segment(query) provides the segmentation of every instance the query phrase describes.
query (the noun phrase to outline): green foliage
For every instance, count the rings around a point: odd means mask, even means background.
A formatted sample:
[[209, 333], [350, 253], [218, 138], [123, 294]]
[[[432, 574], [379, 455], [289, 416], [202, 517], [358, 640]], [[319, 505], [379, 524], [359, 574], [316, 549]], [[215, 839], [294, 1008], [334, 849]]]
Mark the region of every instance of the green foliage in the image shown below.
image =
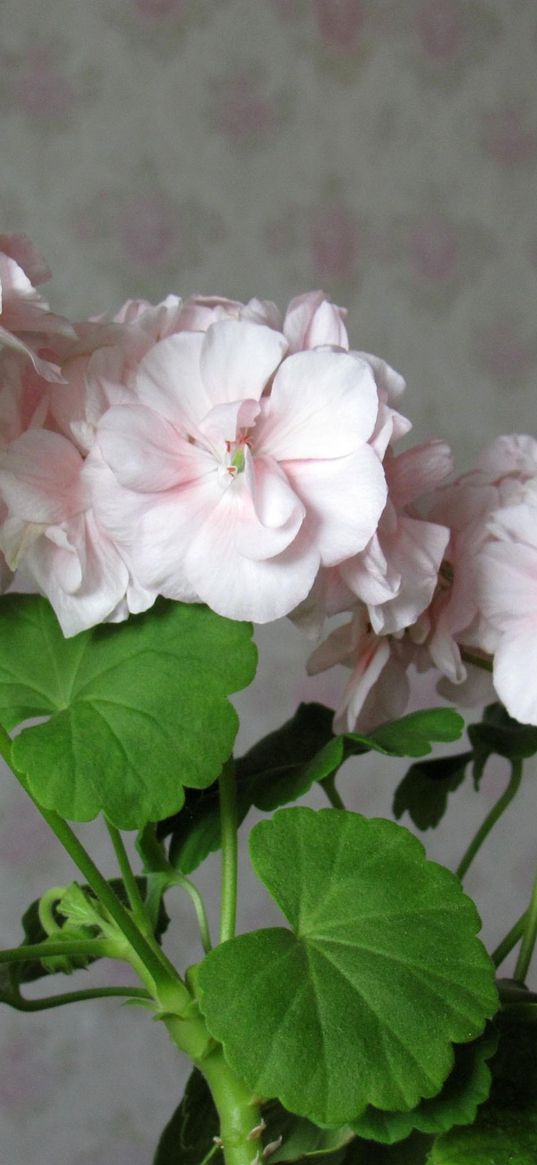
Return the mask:
[[184, 799], [183, 785], [203, 788], [215, 780], [231, 751], [239, 721], [226, 696], [251, 682], [255, 671], [256, 654], [249, 625], [225, 620], [202, 606], [159, 601], [151, 611], [118, 625], [103, 625], [66, 641], [49, 604], [37, 595], [8, 595], [0, 599], [0, 722], [9, 730], [32, 717], [48, 717], [47, 722], [23, 729], [13, 742], [12, 759], [38, 802], [66, 818], [79, 821], [91, 820], [100, 810], [119, 828], [133, 829], [177, 811]]
[[[316, 781], [320, 782], [334, 774], [349, 757], [376, 751], [388, 756], [420, 756], [431, 752], [431, 741], [451, 741], [458, 738], [464, 726], [461, 717], [450, 709], [434, 709], [412, 714], [380, 727], [368, 736], [357, 734], [332, 735], [333, 712], [319, 703], [300, 704], [294, 716], [281, 727], [264, 738], [236, 762], [238, 817], [240, 823], [253, 805], [264, 811], [270, 811], [295, 800], [306, 793]], [[172, 818], [159, 824], [158, 833], [161, 838], [171, 835], [169, 853], [171, 864], [187, 875], [220, 845], [220, 823], [218, 789], [210, 788], [206, 790], [188, 790], [183, 808]]]
[[416, 826], [422, 830], [436, 827], [446, 811], [449, 794], [457, 789], [464, 780], [466, 767], [472, 758], [472, 752], [467, 752], [454, 756], [450, 756], [429, 761], [419, 761], [412, 765], [396, 790], [393, 803], [393, 812], [398, 821], [406, 811]]
[[474, 765], [473, 770], [476, 787], [478, 786], [486, 764], [490, 756], [495, 754], [512, 761], [522, 760], [537, 754], [537, 728], [522, 724], [511, 718], [501, 704], [492, 704], [485, 709], [482, 723], [468, 726], [468, 735], [472, 745], [474, 754]]
[[[47, 957], [0, 964], [0, 1001], [15, 1006], [20, 997], [20, 989], [22, 985], [58, 972], [69, 974], [76, 970], [85, 968], [97, 959], [92, 957], [67, 955]], [[89, 887], [72, 883], [53, 912], [60, 929], [53, 936], [53, 942], [95, 937], [99, 932], [98, 927], [101, 908]], [[39, 918], [39, 900], [34, 900], [22, 916], [23, 937], [21, 946], [45, 943], [49, 937]], [[155, 937], [160, 941], [170, 921], [161, 900], [156, 920]], [[110, 879], [109, 884], [125, 907], [129, 905], [122, 879]], [[143, 898], [147, 895], [148, 879], [141, 877], [136, 879]]]
[[280, 810], [271, 821], [260, 822], [250, 834], [253, 866], [294, 929], [272, 928], [241, 936], [217, 947], [198, 967], [200, 1005], [211, 1034], [222, 1043], [230, 1065], [257, 1095], [277, 1097], [286, 1108], [322, 1125], [339, 1126], [358, 1119], [367, 1105], [398, 1111], [412, 1108], [438, 1092], [453, 1066], [452, 1044], [475, 1040], [498, 1005], [492, 965], [476, 935], [480, 923], [474, 907], [451, 872], [427, 860], [420, 842], [403, 828], [386, 820], [369, 820], [347, 811]]
[[360, 1119], [352, 1125], [360, 1136], [391, 1144], [404, 1140], [413, 1129], [426, 1133], [439, 1133], [447, 1131], [455, 1125], [461, 1125], [474, 1121], [478, 1106], [489, 1096], [491, 1073], [487, 1063], [497, 1047], [496, 1033], [490, 1027], [479, 1040], [469, 1044], [458, 1045], [455, 1049], [455, 1063], [440, 1092], [435, 1096], [421, 1101], [417, 1108], [404, 1112], [389, 1112], [368, 1107]]
[[452, 1130], [436, 1140], [427, 1159], [428, 1165], [532, 1165], [537, 1159], [537, 1025], [517, 1016], [518, 1008], [514, 1008], [499, 1017], [500, 1040], [498, 1050], [491, 1065], [493, 1081], [489, 1099], [479, 1110], [474, 1124]]

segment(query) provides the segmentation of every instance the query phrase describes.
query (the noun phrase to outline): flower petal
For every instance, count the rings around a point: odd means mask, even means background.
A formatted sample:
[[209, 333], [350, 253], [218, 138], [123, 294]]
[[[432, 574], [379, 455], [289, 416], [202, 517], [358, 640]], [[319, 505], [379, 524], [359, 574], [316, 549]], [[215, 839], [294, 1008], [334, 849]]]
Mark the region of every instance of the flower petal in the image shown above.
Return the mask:
[[267, 384], [287, 351], [287, 342], [282, 334], [266, 326], [248, 321], [227, 319], [211, 325], [205, 335], [201, 355], [201, 374], [206, 392], [211, 401], [211, 405], [248, 398], [258, 400]]
[[364, 548], [374, 533], [386, 501], [386, 484], [381, 463], [371, 448], [365, 445], [350, 456], [327, 460], [286, 462], [283, 467], [291, 487], [306, 505], [307, 515], [304, 526], [320, 554], [323, 566], [336, 565]]
[[367, 441], [375, 424], [378, 408], [377, 390], [370, 367], [353, 353], [317, 349], [294, 354], [284, 361], [276, 375], [269, 398], [262, 402], [263, 413], [256, 426], [256, 447], [280, 461], [342, 457], [354, 451]]

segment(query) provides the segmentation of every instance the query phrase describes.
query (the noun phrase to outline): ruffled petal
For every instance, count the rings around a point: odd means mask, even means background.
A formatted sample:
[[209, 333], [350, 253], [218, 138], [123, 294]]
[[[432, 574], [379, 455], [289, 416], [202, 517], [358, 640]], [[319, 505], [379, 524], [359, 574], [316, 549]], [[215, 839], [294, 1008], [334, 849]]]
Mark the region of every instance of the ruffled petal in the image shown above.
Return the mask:
[[227, 319], [213, 324], [205, 334], [201, 357], [201, 373], [206, 392], [210, 398], [212, 405], [249, 398], [258, 400], [287, 351], [287, 342], [282, 334], [268, 327], [248, 321]]
[[349, 456], [330, 460], [286, 462], [283, 467], [292, 488], [305, 504], [307, 513], [304, 528], [321, 557], [322, 564], [326, 566], [336, 565], [363, 549], [374, 533], [386, 501], [386, 483], [381, 463], [371, 448], [367, 444]]
[[353, 353], [313, 350], [295, 354], [284, 361], [275, 378], [269, 398], [263, 402], [262, 417], [256, 422], [255, 447], [281, 461], [343, 457], [354, 451], [367, 441], [374, 427], [378, 409], [378, 396], [371, 369]]

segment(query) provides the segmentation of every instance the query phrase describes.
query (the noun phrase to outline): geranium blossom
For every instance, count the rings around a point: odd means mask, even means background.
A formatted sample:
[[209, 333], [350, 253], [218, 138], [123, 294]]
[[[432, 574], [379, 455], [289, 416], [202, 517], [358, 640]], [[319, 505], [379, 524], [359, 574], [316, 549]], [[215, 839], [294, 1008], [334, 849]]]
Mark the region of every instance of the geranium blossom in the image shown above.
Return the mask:
[[356, 354], [318, 349], [284, 358], [288, 346], [281, 332], [246, 321], [224, 320], [211, 325], [206, 333], [182, 333], [157, 344], [142, 361], [132, 390], [139, 403], [109, 410], [98, 425], [98, 444], [121, 489], [137, 497], [137, 519], [130, 504], [122, 513], [122, 494], [96, 493], [95, 503], [101, 520], [125, 549], [141, 582], [177, 600], [194, 592], [218, 612], [236, 618], [266, 622], [289, 612], [308, 593], [321, 563], [332, 565], [362, 548], [370, 538], [385, 502], [386, 486], [380, 461], [368, 444], [378, 413], [377, 389], [368, 364]]

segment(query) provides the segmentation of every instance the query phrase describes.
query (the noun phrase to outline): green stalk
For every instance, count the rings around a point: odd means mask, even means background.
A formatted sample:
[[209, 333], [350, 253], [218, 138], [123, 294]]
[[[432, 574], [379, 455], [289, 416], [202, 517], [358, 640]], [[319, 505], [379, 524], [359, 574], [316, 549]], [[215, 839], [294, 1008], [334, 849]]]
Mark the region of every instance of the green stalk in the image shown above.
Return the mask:
[[336, 774], [334, 772], [320, 782], [320, 784], [331, 806], [336, 809], [345, 809], [344, 803], [336, 787]]
[[27, 1012], [35, 1012], [50, 1009], [72, 1003], [107, 997], [120, 997], [144, 1000], [152, 1000], [149, 994], [144, 988], [114, 986], [114, 987], [90, 988], [72, 992], [58, 994], [33, 1000], [19, 996], [17, 1000], [10, 1001], [8, 1005], [17, 1010]]
[[536, 877], [529, 906], [526, 917], [522, 942], [514, 974], [514, 978], [519, 981], [525, 982], [532, 957], [537, 937], [537, 877]]
[[48, 940], [34, 944], [24, 944], [17, 947], [0, 950], [0, 964], [5, 963], [47, 959], [54, 956], [85, 956], [93, 958], [106, 957], [112, 958], [117, 957], [117, 952], [112, 939], [78, 939], [58, 941]]
[[199, 928], [201, 941], [204, 952], [208, 953], [212, 948], [208, 918], [203, 898], [197, 886], [187, 877], [181, 874], [177, 871], [173, 871], [169, 876], [168, 883], [170, 886], [175, 885], [184, 890], [189, 896], [193, 904]]
[[187, 1008], [191, 1002], [190, 994], [171, 963], [155, 942], [149, 940], [141, 933], [129, 912], [124, 907], [68, 824], [54, 811], [44, 808], [31, 793], [22, 775], [17, 772], [12, 760], [12, 741], [0, 724], [0, 752], [43, 818], [47, 823], [123, 934], [127, 944], [124, 957], [131, 962], [149, 988], [153, 985], [160, 997], [162, 988], [173, 1000], [175, 1009]]
[[115, 852], [134, 920], [141, 932], [147, 935], [152, 934], [144, 903], [134, 874], [131, 867], [126, 849], [120, 831], [105, 819], [105, 823]]
[[233, 760], [231, 758], [223, 767], [219, 780], [221, 831], [221, 849], [222, 853], [221, 866], [222, 877], [220, 927], [220, 943], [235, 937], [237, 898], [237, 876], [238, 854], [236, 786]]
[[523, 935], [528, 913], [529, 912], [525, 911], [491, 954], [491, 958], [496, 968], [499, 967]]
[[511, 776], [507, 788], [487, 816], [470, 843], [456, 871], [457, 876], [462, 880], [482, 845], [498, 820], [514, 798], [520, 785], [522, 777], [522, 762], [519, 758], [511, 761]]

